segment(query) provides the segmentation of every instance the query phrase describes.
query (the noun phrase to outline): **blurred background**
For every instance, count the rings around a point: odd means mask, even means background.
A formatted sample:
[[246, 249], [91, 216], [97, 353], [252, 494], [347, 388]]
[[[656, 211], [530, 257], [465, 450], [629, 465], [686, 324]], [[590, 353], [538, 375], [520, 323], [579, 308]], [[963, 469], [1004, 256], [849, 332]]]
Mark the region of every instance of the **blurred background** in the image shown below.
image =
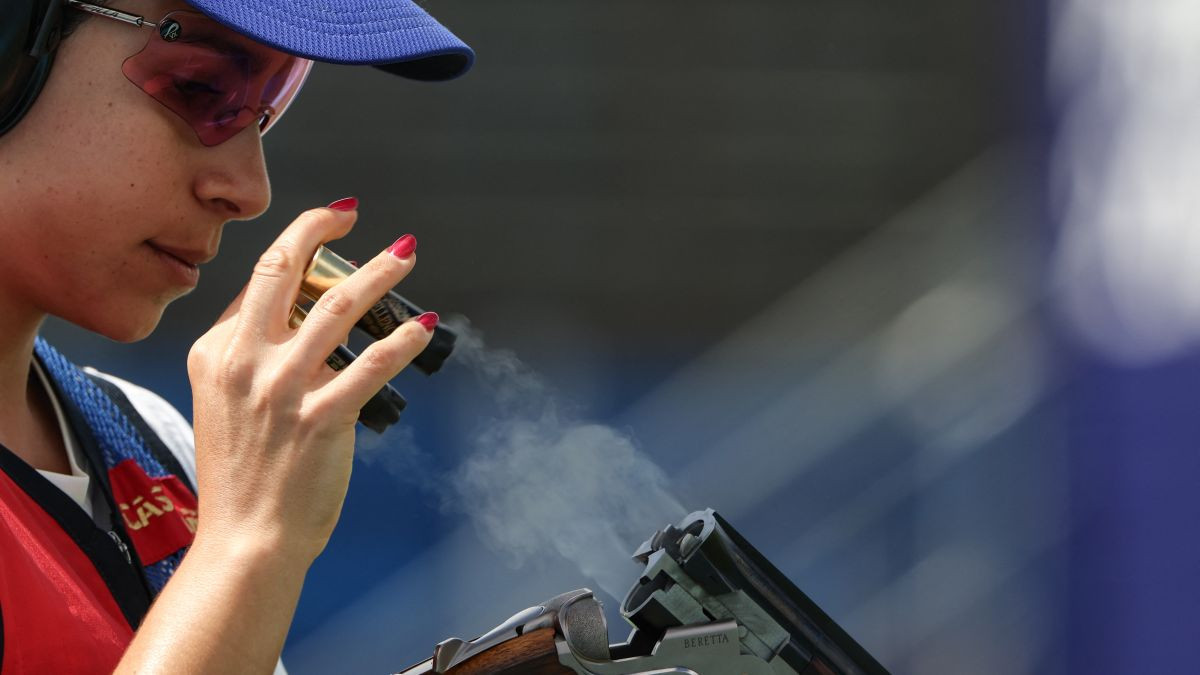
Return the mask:
[[185, 352], [239, 289], [260, 252], [299, 211], [351, 194], [361, 198], [359, 226], [332, 249], [363, 261], [408, 231], [420, 239], [420, 267], [399, 291], [425, 308], [470, 319], [470, 337], [436, 377], [404, 372], [393, 384], [411, 401], [400, 426], [380, 438], [361, 428], [359, 457], [339, 528], [309, 575], [283, 658], [292, 673], [394, 672], [426, 658], [440, 639], [477, 636], [519, 610], [567, 590], [591, 586], [606, 605], [612, 642], [624, 640], [618, 605], [640, 570], [628, 557], [641, 541], [689, 511], [712, 506], [894, 673], [1062, 673], [1189, 672], [1200, 659], [1200, 547], [1192, 533], [1200, 515], [1194, 382], [1200, 373], [1196, 200], [1200, 139], [1193, 102], [1200, 97], [1200, 10], [1180, 0], [877, 3], [872, 0], [632, 2], [442, 0], [425, 5], [479, 52], [473, 72], [442, 86], [406, 82], [369, 68], [317, 65], [296, 106], [264, 141], [275, 187], [272, 209], [256, 222], [232, 224], [198, 291], [171, 306], [156, 335], [136, 347], [112, 344], [55, 321], [44, 331], [68, 356], [155, 389], [191, 416]]

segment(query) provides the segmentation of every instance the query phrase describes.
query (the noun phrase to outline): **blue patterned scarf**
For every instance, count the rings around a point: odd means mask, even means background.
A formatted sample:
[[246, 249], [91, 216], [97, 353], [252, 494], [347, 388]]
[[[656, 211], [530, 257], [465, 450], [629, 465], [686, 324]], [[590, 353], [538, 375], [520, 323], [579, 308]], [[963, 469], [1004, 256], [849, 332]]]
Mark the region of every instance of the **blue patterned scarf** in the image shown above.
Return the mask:
[[[35, 341], [35, 351], [49, 377], [56, 382], [60, 391], [68, 397], [81, 412], [98, 444], [107, 471], [126, 460], [132, 459], [153, 479], [170, 475], [148, 449], [145, 440], [122, 411], [86, 374], [40, 337]], [[159, 592], [177, 568], [186, 549], [182, 549], [161, 560], [144, 567], [145, 575], [155, 594]], [[118, 513], [113, 513], [114, 521], [122, 516]]]

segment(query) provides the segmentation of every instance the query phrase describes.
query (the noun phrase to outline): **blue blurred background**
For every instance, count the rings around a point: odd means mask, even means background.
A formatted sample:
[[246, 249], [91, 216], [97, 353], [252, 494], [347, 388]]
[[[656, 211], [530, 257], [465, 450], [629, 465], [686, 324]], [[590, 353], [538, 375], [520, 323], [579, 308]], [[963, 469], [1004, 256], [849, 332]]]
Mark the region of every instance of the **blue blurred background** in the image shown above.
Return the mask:
[[430, 310], [470, 317], [475, 343], [432, 379], [405, 372], [394, 383], [411, 401], [400, 427], [379, 439], [364, 430], [347, 503], [333, 540], [310, 572], [283, 658], [292, 673], [393, 672], [423, 659], [446, 636], [475, 637], [518, 610], [572, 588], [593, 587], [607, 606], [612, 642], [625, 638], [616, 609], [639, 569], [627, 556], [641, 540], [689, 510], [713, 506], [894, 673], [1064, 673], [1191, 672], [1200, 660], [1200, 546], [1190, 534], [1200, 515], [1193, 388], [1200, 371], [1194, 178], [1200, 140], [1192, 104], [1200, 93], [1199, 11], [1179, 2], [874, 2], [869, 0], [632, 2], [442, 0], [426, 6], [479, 51], [474, 72], [445, 86], [403, 82], [372, 69], [318, 65], [287, 118], [265, 140], [275, 193], [271, 211], [254, 223], [232, 225], [197, 291], [171, 307], [156, 335], [136, 347], [112, 344], [55, 321], [44, 332], [70, 356], [155, 389], [190, 416], [185, 353], [242, 285], [260, 251], [301, 210], [353, 194], [362, 199], [357, 229], [332, 247], [347, 258], [366, 259], [407, 231], [420, 238], [420, 267], [399, 290]]

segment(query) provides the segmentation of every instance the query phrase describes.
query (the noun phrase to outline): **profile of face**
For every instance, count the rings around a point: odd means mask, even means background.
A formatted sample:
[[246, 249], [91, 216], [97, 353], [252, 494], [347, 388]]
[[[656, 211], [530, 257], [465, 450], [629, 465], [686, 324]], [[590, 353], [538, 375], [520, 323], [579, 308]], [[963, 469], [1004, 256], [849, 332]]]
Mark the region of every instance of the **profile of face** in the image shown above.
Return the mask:
[[[252, 124], [221, 144], [205, 146], [185, 121], [126, 79], [121, 63], [144, 47], [155, 31], [95, 17], [87, 21], [62, 43], [46, 86], [24, 119], [0, 141], [0, 309], [20, 315], [52, 314], [118, 341], [135, 341], [151, 333], [167, 304], [190, 291], [198, 281], [195, 269], [176, 259], [202, 264], [216, 255], [225, 222], [255, 218], [268, 208], [270, 189], [258, 128]], [[191, 8], [175, 0], [113, 0], [110, 7], [156, 20], [171, 10]]]

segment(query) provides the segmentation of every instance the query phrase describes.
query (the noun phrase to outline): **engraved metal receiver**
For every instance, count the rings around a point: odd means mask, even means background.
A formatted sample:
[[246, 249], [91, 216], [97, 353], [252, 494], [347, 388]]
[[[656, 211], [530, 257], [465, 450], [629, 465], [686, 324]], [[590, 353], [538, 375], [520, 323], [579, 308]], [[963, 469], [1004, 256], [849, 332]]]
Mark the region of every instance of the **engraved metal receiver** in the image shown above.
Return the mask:
[[621, 615], [634, 627], [625, 643], [609, 645], [607, 627], [601, 604], [588, 589], [572, 591], [525, 610], [473, 641], [451, 638], [436, 645], [433, 658], [403, 671], [401, 675], [440, 673], [459, 675], [489, 674], [664, 675], [669, 673], [697, 675], [888, 675], [886, 670], [712, 509], [690, 513], [678, 524], [657, 532], [637, 549], [633, 558], [645, 567], [622, 604]]

